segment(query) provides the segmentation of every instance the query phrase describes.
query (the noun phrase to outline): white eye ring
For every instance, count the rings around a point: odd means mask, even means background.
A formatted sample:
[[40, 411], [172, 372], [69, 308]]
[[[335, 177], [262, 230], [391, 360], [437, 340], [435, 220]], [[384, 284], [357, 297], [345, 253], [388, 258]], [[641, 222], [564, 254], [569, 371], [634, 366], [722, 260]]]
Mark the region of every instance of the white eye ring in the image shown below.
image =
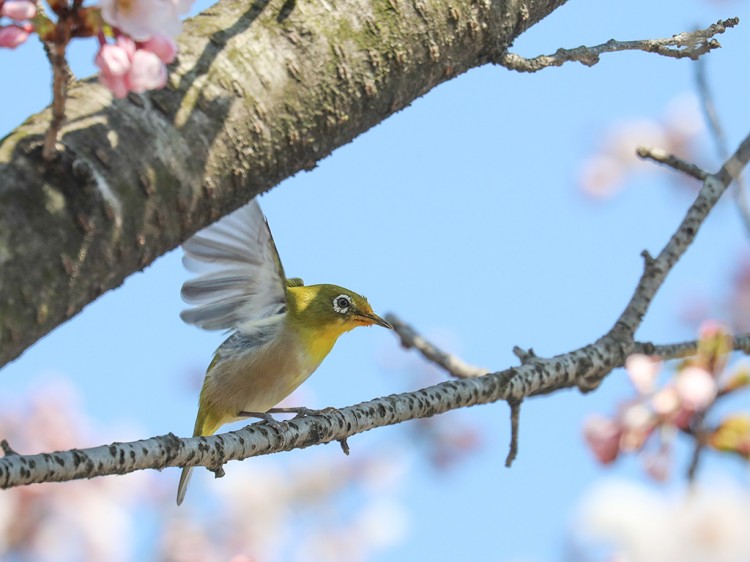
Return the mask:
[[341, 294], [333, 299], [333, 308], [335, 312], [342, 314], [346, 313], [352, 305], [352, 300], [350, 296], [345, 294]]

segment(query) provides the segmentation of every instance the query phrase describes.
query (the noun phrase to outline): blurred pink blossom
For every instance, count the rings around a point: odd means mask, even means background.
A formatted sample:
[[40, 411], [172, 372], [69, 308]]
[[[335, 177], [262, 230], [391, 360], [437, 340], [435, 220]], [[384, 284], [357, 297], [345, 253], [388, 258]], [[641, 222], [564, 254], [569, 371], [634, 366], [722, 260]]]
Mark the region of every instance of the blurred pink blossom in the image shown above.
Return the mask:
[[622, 425], [617, 421], [595, 414], [588, 417], [584, 423], [583, 432], [584, 438], [598, 460], [603, 464], [608, 464], [613, 462], [617, 458], [620, 448], [620, 440], [622, 435], [623, 429]]
[[671, 472], [671, 448], [666, 446], [662, 446], [657, 451], [645, 453], [642, 458], [644, 468], [649, 475], [655, 480], [660, 481], [664, 481], [668, 480]]
[[166, 64], [171, 63], [175, 58], [177, 51], [177, 46], [174, 40], [170, 37], [162, 34], [159, 34], [154, 36], [147, 41], [141, 44], [141, 48], [155, 54], [160, 60]]
[[630, 379], [633, 385], [639, 393], [646, 394], [653, 393], [660, 368], [660, 362], [656, 361], [647, 355], [639, 354], [632, 354], [626, 358], [625, 366]]
[[113, 45], [107, 44], [102, 45], [96, 56], [95, 63], [104, 74], [115, 76], [123, 76], [130, 70], [131, 64], [131, 53], [123, 46], [121, 41], [118, 41], [118, 44]]
[[[750, 560], [750, 538], [747, 531], [750, 526], [750, 496], [745, 488], [734, 485], [704, 487], [694, 486], [680, 494], [623, 482], [610, 482], [594, 487], [583, 500], [576, 522], [576, 534], [600, 553], [604, 542], [611, 548], [608, 559], [635, 562], [737, 562]], [[581, 553], [578, 560], [599, 560], [604, 559]]]
[[680, 406], [680, 400], [674, 386], [667, 386], [654, 394], [651, 398], [651, 406], [656, 414], [664, 418], [672, 417], [678, 410]]
[[157, 35], [166, 35], [173, 38], [180, 33], [182, 24], [179, 17], [187, 13], [192, 6], [193, 0], [102, 0], [101, 5], [102, 18], [110, 25], [117, 28], [137, 41], [145, 41]]
[[717, 395], [717, 383], [713, 376], [704, 369], [696, 366], [688, 366], [677, 374], [675, 380], [675, 390], [683, 405], [687, 408], [693, 411], [699, 411], [704, 409], [713, 402]]
[[7, 26], [0, 26], [0, 47], [13, 49], [24, 43], [28, 39], [29, 35], [30, 29], [26, 29], [16, 25], [11, 25]]
[[127, 76], [129, 89], [134, 92], [139, 93], [149, 90], [161, 88], [166, 85], [167, 77], [167, 72], [165, 64], [161, 61], [157, 55], [151, 52], [140, 49], [138, 49], [133, 56], [131, 69]]
[[164, 63], [156, 53], [143, 49], [139, 49], [132, 39], [120, 36], [114, 45], [104, 43], [94, 61], [100, 70], [100, 82], [111, 91], [115, 97], [122, 98], [129, 92], [141, 93], [148, 90], [160, 88], [166, 84], [167, 78], [167, 71]]
[[652, 432], [657, 422], [653, 413], [647, 405], [640, 401], [636, 401], [627, 405], [621, 413], [621, 423], [623, 427], [623, 433], [620, 444], [621, 451], [635, 451], [641, 448]]
[[34, 4], [27, 0], [7, 0], [2, 4], [2, 8], [0, 11], [0, 15], [7, 17], [15, 21], [20, 22], [32, 19], [36, 13], [36, 8]]
[[664, 115], [658, 118], [635, 118], [612, 125], [597, 140], [596, 151], [583, 161], [578, 176], [578, 182], [585, 195], [598, 200], [612, 197], [623, 189], [633, 173], [643, 171], [658, 171], [657, 167], [637, 157], [636, 150], [638, 146], [647, 146], [656, 147], [690, 160], [694, 160], [691, 156], [695, 151], [696, 140], [704, 126], [697, 98], [693, 95], [679, 97], [671, 101], [665, 109]]

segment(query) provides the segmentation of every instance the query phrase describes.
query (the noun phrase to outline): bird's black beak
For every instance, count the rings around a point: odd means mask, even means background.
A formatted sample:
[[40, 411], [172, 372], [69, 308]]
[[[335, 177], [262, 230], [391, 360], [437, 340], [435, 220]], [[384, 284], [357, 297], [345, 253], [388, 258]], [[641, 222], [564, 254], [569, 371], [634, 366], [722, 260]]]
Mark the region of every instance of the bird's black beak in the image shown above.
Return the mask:
[[363, 320], [362, 321], [369, 325], [378, 325], [388, 329], [394, 329], [386, 320], [373, 313], [361, 313], [356, 315]]

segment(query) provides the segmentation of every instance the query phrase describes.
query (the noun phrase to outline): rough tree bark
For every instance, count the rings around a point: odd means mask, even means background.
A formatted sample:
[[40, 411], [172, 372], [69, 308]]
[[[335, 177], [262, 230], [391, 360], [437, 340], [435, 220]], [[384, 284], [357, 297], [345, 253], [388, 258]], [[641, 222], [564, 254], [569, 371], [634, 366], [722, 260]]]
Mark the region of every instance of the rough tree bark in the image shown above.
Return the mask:
[[50, 165], [41, 160], [41, 142], [50, 117], [49, 109], [33, 116], [0, 143], [0, 366], [18, 356], [27, 347], [96, 298], [177, 245], [199, 229], [298, 171], [314, 168], [316, 162], [442, 82], [500, 57], [507, 46], [521, 33], [566, 1], [560, 0], [354, 0], [344, 3], [267, 0], [223, 0], [187, 23], [180, 41], [180, 54], [166, 89], [113, 102], [108, 92], [91, 79], [74, 84], [68, 96], [68, 121], [59, 138], [60, 157]]

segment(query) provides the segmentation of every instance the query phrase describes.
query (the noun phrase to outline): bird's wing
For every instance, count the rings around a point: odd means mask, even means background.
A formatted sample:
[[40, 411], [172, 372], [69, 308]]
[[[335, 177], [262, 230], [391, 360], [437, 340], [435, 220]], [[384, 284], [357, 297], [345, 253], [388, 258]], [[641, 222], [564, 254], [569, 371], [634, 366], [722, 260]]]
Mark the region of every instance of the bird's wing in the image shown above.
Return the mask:
[[241, 323], [250, 329], [253, 322], [284, 313], [286, 305], [285, 275], [270, 230], [257, 201], [253, 199], [250, 203], [208, 227], [200, 231], [183, 244], [183, 263], [187, 269], [199, 276], [184, 283], [181, 292], [183, 300], [193, 306], [181, 312], [181, 318], [186, 322], [208, 330], [239, 329]]

